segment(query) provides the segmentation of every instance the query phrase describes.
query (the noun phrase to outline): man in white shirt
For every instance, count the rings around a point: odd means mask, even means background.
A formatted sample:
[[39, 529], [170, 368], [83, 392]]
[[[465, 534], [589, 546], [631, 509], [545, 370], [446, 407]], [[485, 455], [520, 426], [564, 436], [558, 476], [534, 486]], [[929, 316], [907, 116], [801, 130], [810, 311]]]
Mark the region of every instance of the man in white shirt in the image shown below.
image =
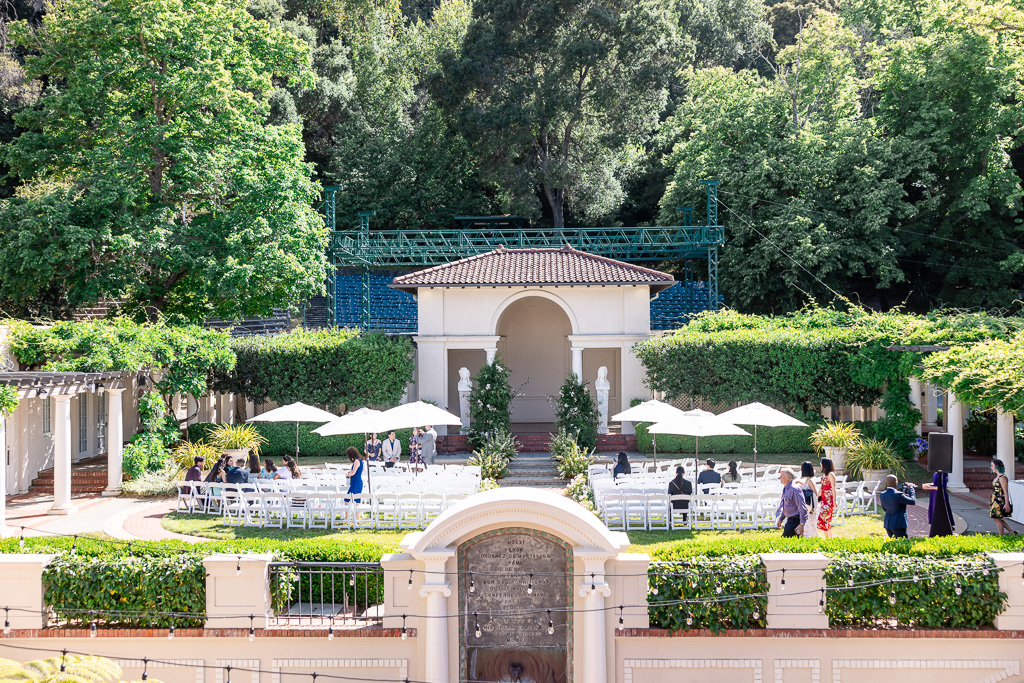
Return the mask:
[[388, 438], [382, 443], [382, 456], [385, 462], [385, 467], [393, 467], [395, 463], [400, 461], [402, 448], [401, 442], [396, 439], [396, 431], [391, 429], [388, 433]]

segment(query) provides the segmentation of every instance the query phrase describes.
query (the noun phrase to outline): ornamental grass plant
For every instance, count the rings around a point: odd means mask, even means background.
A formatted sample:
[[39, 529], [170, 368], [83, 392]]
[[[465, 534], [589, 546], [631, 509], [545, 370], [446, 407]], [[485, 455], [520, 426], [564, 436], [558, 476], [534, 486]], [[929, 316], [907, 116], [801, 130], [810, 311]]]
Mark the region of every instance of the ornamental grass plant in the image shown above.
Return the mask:
[[214, 448], [224, 450], [249, 450], [258, 458], [260, 454], [260, 447], [268, 442], [253, 424], [218, 424], [208, 435], [207, 440]]
[[891, 474], [902, 475], [904, 471], [904, 463], [888, 441], [866, 438], [858, 441], [849, 451], [846, 456], [845, 465], [847, 472], [851, 477], [858, 478], [862, 476], [865, 470], [888, 470]]
[[861, 431], [853, 423], [828, 421], [811, 433], [809, 440], [812, 447], [815, 451], [820, 453], [822, 449], [827, 447], [842, 448], [849, 448], [855, 446], [861, 438]]

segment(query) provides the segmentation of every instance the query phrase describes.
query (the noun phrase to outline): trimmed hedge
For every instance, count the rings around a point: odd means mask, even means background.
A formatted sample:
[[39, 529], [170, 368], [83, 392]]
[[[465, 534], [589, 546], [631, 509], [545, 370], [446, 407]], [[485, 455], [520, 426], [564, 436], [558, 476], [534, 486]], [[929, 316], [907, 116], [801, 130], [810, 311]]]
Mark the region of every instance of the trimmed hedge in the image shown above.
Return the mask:
[[[764, 568], [758, 555], [712, 558], [693, 557], [685, 561], [666, 565], [652, 566], [648, 578], [650, 590], [648, 611], [652, 627], [674, 630], [708, 629], [715, 633], [730, 629], [765, 628], [768, 583]], [[682, 600], [708, 600], [709, 602], [664, 605], [659, 603]], [[719, 597], [752, 594], [749, 598], [710, 602]]]
[[[311, 432], [323, 423], [299, 423], [299, 464], [303, 457], [342, 457], [349, 446], [355, 447], [362, 453], [365, 442], [362, 434], [342, 435], [323, 437]], [[295, 455], [295, 422], [255, 422], [251, 423], [267, 441], [260, 449], [261, 457], [279, 458], [285, 455]], [[216, 425], [212, 423], [194, 423], [188, 427], [188, 440], [194, 442], [205, 442], [207, 435]], [[411, 429], [396, 430], [396, 439], [401, 442], [403, 451], [403, 460], [408, 460], [408, 442], [411, 435]], [[383, 438], [387, 435], [378, 435]]]
[[[65, 552], [54, 558], [43, 571], [43, 584], [46, 602], [59, 620], [72, 624], [92, 623], [156, 627], [201, 625], [206, 606], [206, 575], [201, 556], [194, 554], [178, 554], [163, 557], [99, 556], [82, 555]], [[194, 618], [167, 615], [167, 613], [196, 614]]]
[[414, 366], [412, 345], [408, 338], [387, 336], [381, 333], [360, 333], [346, 328], [310, 331], [297, 330], [284, 334], [268, 336], [260, 335], [233, 338], [230, 345], [237, 359], [233, 369], [213, 373], [213, 386], [216, 390], [240, 394], [257, 403], [272, 401], [280, 405], [301, 401], [311, 405], [389, 408], [398, 404], [407, 385], [412, 381]]
[[945, 557], [993, 552], [1024, 552], [1024, 536], [1006, 536], [984, 535], [938, 537], [922, 539], [854, 538], [783, 538], [776, 532], [749, 532], [740, 537], [705, 537], [666, 542], [648, 551], [653, 560], [689, 560], [696, 557], [713, 557], [774, 552], [821, 552], [832, 555], [844, 553], [884, 554], [920, 557]]
[[[832, 626], [851, 626], [874, 627], [881, 625], [896, 625], [927, 628], [979, 628], [991, 626], [995, 617], [1004, 609], [1007, 596], [999, 590], [999, 576], [992, 561], [984, 555], [939, 558], [892, 555], [842, 555], [831, 557], [825, 574], [827, 586], [839, 588], [853, 584], [881, 583], [842, 590], [828, 591], [827, 612]], [[904, 582], [889, 583], [890, 579], [912, 579]], [[919, 578], [942, 575], [936, 578]]]

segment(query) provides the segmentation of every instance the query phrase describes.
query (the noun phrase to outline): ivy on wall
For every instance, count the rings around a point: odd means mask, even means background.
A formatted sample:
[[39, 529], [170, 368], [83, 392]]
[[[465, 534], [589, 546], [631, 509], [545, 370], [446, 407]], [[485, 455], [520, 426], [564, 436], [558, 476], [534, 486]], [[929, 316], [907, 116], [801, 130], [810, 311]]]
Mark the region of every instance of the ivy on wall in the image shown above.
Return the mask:
[[19, 398], [17, 390], [13, 387], [4, 385], [0, 386], [0, 417], [5, 414], [10, 414], [16, 409], [19, 403]]

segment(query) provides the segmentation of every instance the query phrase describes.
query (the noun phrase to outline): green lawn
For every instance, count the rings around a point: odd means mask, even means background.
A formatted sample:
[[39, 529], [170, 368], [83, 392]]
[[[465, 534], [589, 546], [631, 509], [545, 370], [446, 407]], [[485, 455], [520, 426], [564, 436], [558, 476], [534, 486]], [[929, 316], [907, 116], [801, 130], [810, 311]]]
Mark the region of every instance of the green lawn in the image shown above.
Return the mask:
[[[407, 531], [358, 531], [264, 529], [245, 527], [228, 527], [223, 525], [219, 516], [178, 513], [170, 513], [163, 518], [161, 526], [172, 532], [217, 540], [256, 539], [290, 540], [314, 538], [326, 538], [341, 541], [357, 539], [392, 544], [395, 551]], [[671, 542], [698, 538], [719, 541], [730, 538], [742, 538], [748, 540], [780, 537], [780, 531], [730, 531], [685, 532], [679, 531], [630, 531], [629, 536], [631, 541], [630, 552], [652, 552], [660, 546]], [[836, 538], [867, 538], [884, 536], [880, 515], [847, 517], [846, 524], [832, 529]]]

